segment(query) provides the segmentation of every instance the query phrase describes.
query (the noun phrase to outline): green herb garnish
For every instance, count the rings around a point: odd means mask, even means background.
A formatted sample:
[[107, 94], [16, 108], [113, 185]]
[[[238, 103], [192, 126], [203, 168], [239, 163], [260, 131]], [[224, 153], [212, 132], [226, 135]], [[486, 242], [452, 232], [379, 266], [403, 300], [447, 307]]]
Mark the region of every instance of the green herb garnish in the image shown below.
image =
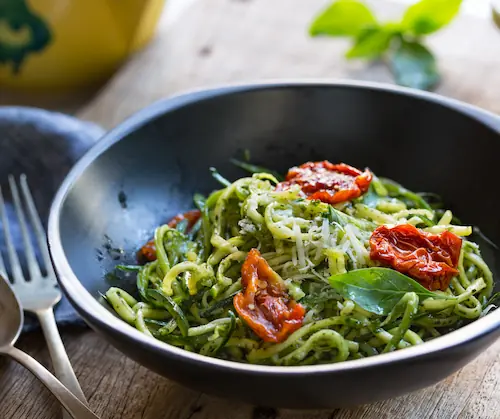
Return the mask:
[[348, 59], [361, 58], [370, 60], [385, 58], [398, 84], [409, 87], [427, 90], [432, 88], [438, 83], [440, 78], [435, 58], [431, 51], [423, 44], [423, 38], [438, 31], [450, 23], [459, 11], [462, 0], [421, 0], [407, 8], [399, 22], [379, 22], [372, 11], [361, 1], [354, 0], [336, 0], [318, 15], [308, 29], [311, 36], [332, 36], [351, 37], [353, 41], [352, 47], [345, 53]]
[[352, 300], [362, 308], [370, 312], [380, 315], [388, 315], [405, 294], [411, 292], [415, 293], [421, 301], [428, 298], [441, 299], [455, 298], [429, 291], [411, 278], [392, 269], [375, 267], [375, 268], [356, 269], [343, 274], [336, 275], [329, 278], [330, 285], [341, 295], [345, 298]]

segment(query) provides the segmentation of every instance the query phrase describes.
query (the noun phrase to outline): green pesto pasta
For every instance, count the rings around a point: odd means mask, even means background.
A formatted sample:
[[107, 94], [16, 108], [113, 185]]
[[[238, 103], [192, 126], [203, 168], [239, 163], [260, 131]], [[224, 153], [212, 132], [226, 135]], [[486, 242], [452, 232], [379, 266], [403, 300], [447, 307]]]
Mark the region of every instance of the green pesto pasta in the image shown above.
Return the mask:
[[[393, 181], [374, 176], [367, 192], [352, 200], [332, 205], [317, 200], [305, 199], [297, 185], [284, 190], [276, 189], [277, 180], [274, 173], [255, 166], [239, 165], [255, 173], [230, 183], [213, 170], [214, 176], [225, 186], [206, 197], [196, 195], [193, 202], [202, 214], [192, 226], [185, 218], [173, 227], [162, 225], [156, 229], [154, 239], [157, 259], [131, 270], [137, 269], [137, 293], [133, 296], [118, 287], [111, 287], [104, 296], [119, 317], [143, 333], [171, 345], [204, 355], [239, 362], [280, 366], [323, 364], [363, 358], [410, 347], [438, 337], [482, 316], [496, 307], [489, 301], [494, 287], [493, 274], [483, 259], [478, 245], [467, 238], [472, 234], [472, 227], [460, 225], [450, 211], [441, 209], [434, 195], [413, 193]], [[370, 257], [370, 238], [376, 227], [409, 224], [425, 232], [436, 234], [448, 231], [463, 239], [457, 269], [446, 291], [426, 290], [413, 279], [389, 269]], [[306, 309], [302, 325], [279, 343], [262, 340], [234, 308], [234, 296], [242, 292], [242, 265], [251, 249], [256, 249], [283, 281], [287, 295]], [[404, 288], [384, 289], [384, 297], [379, 299], [380, 290], [369, 285], [385, 279], [389, 275]], [[358, 282], [353, 286], [352, 279], [364, 283], [362, 293]]]

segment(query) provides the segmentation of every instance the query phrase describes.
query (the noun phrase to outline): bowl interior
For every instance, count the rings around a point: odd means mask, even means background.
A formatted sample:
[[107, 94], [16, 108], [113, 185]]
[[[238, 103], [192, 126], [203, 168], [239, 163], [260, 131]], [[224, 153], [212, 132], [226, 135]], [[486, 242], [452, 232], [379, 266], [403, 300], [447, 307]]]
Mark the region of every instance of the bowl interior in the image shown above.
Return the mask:
[[[119, 285], [134, 291], [134, 276], [119, 279], [110, 273], [117, 263], [134, 263], [137, 248], [151, 237], [155, 227], [177, 213], [193, 207], [192, 197], [195, 192], [207, 193], [219, 186], [208, 170], [212, 166], [231, 181], [246, 174], [229, 161], [233, 157], [242, 158], [244, 150], [250, 151], [251, 162], [283, 172], [292, 166], [306, 161], [327, 159], [333, 162], [344, 162], [360, 168], [367, 166], [380, 176], [390, 177], [410, 189], [438, 193], [463, 223], [475, 225], [495, 243], [500, 243], [500, 218], [498, 214], [497, 169], [500, 144], [498, 131], [467, 115], [471, 110], [459, 111], [460, 104], [443, 104], [438, 100], [378, 88], [338, 85], [283, 85], [246, 89], [237, 88], [206, 94], [193, 94], [187, 99], [162, 102], [143, 112], [123, 129], [111, 133], [106, 142], [121, 138], [94, 159], [88, 154], [89, 165], [73, 174], [69, 190], [62, 204], [59, 222], [62, 246], [71, 269], [89, 292], [96, 297], [112, 285]], [[482, 247], [485, 259], [498, 275], [499, 260], [493, 247], [479, 237], [475, 237]]]

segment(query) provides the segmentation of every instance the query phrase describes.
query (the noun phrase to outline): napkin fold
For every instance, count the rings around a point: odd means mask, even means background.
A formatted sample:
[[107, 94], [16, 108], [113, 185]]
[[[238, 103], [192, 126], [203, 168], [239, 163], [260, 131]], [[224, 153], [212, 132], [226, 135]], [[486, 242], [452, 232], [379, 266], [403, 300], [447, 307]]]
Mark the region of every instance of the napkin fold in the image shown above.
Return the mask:
[[[104, 129], [92, 123], [82, 121], [70, 116], [40, 109], [23, 107], [0, 107], [0, 183], [6, 203], [7, 214], [17, 253], [23, 255], [23, 247], [21, 235], [11, 198], [8, 182], [8, 175], [12, 174], [17, 177], [23, 173], [27, 175], [29, 185], [42, 221], [46, 229], [52, 200], [65, 177], [73, 166], [105, 133]], [[84, 324], [63, 294], [62, 300], [55, 308], [56, 321], [60, 324]], [[33, 316], [27, 315], [23, 331], [29, 331], [39, 327], [37, 320]], [[0, 251], [7, 262], [3, 231], [3, 227], [0, 222]], [[25, 261], [21, 257], [21, 262], [25, 270]]]

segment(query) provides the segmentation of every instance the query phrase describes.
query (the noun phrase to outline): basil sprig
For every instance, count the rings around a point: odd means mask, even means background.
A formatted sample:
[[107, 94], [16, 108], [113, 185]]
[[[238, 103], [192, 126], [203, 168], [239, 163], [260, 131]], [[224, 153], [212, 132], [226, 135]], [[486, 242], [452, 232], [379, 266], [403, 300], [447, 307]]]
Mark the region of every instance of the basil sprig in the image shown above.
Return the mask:
[[428, 90], [432, 88], [438, 83], [440, 78], [435, 57], [432, 53], [423, 43], [423, 38], [438, 31], [450, 23], [459, 11], [462, 0], [421, 0], [407, 8], [404, 14], [399, 22], [379, 22], [373, 13], [362, 1], [354, 0], [336, 0], [318, 15], [310, 25], [309, 32], [311, 36], [318, 36], [351, 37], [353, 41], [351, 48], [345, 53], [348, 59], [358, 58], [371, 60], [384, 58], [392, 72], [397, 83], [407, 87]]
[[329, 278], [330, 285], [342, 296], [353, 301], [362, 308], [377, 315], [388, 315], [405, 294], [412, 292], [416, 294], [419, 298], [420, 302], [428, 298], [439, 299], [452, 299], [456, 298], [447, 295], [433, 292], [428, 290], [411, 278], [392, 269], [377, 267], [372, 268], [356, 269], [343, 274], [335, 275]]

